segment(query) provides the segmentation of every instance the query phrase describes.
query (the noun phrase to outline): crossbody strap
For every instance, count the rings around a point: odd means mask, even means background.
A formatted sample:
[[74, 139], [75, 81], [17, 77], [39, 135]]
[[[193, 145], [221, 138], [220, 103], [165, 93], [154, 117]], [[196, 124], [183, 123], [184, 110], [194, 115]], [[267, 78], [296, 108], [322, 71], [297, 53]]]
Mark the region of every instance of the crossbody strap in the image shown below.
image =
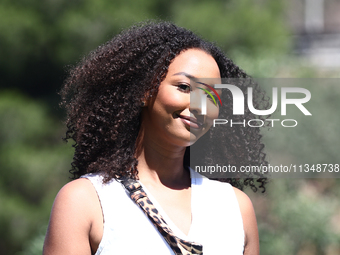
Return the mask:
[[158, 211], [148, 197], [146, 193], [143, 189], [140, 183], [133, 179], [129, 178], [124, 178], [119, 180], [128, 192], [132, 200], [138, 205], [139, 205], [144, 212], [145, 213], [167, 242], [176, 255], [203, 255], [203, 249], [202, 245], [192, 242], [181, 239], [174, 235], [174, 234]]

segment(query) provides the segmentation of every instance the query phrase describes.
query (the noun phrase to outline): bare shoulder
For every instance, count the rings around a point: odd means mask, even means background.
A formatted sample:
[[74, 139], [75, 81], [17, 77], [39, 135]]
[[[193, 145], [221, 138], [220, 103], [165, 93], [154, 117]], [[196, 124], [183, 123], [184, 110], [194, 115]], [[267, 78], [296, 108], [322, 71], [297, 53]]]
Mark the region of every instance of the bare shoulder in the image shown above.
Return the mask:
[[65, 185], [59, 192], [56, 197], [53, 205], [48, 229], [44, 245], [44, 255], [53, 254], [91, 254], [91, 234], [96, 219], [102, 220], [100, 205], [96, 192], [91, 182], [88, 179], [82, 178], [73, 181]]
[[96, 204], [98, 200], [96, 192], [92, 184], [89, 180], [84, 178], [79, 179], [75, 180], [68, 183], [61, 189], [57, 195], [53, 205], [52, 214], [54, 211], [63, 212], [62, 216], [67, 216], [72, 217], [73, 213], [78, 214], [81, 212], [82, 217], [79, 218], [86, 221], [86, 217], [89, 216], [94, 204]]
[[258, 255], [259, 253], [259, 240], [257, 224], [255, 213], [252, 202], [251, 201], [249, 197], [242, 191], [234, 187], [234, 191], [239, 204], [240, 209], [243, 221], [244, 228], [245, 234], [245, 246], [244, 255]]
[[92, 184], [88, 179], [84, 178], [79, 178], [81, 179], [74, 180], [68, 183], [64, 186], [62, 188], [58, 193], [56, 198], [55, 203], [59, 201], [60, 200], [70, 200], [70, 202], [75, 202], [73, 203], [84, 205], [81, 200], [82, 199], [92, 198], [96, 198], [96, 192]]
[[253, 205], [249, 197], [242, 191], [237, 188], [233, 187], [234, 191], [238, 201], [240, 207], [241, 213], [247, 213], [250, 209], [250, 211], [253, 210]]

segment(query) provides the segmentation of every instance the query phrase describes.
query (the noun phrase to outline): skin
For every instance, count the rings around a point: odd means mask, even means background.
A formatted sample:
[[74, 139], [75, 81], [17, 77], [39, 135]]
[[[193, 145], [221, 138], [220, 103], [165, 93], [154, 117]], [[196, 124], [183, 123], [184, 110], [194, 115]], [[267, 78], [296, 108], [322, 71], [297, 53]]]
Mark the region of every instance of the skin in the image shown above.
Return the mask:
[[[190, 77], [203, 78], [220, 78], [220, 73], [216, 62], [210, 55], [199, 49], [191, 49], [184, 51], [175, 58], [169, 67], [167, 76], [160, 85], [157, 95], [148, 101], [142, 111], [142, 124], [137, 146], [137, 151], [139, 179], [153, 195], [169, 217], [184, 234], [188, 234], [191, 224], [191, 192], [189, 172], [183, 168], [183, 160], [185, 148], [192, 144], [208, 131], [212, 124], [212, 120], [218, 116], [218, 109], [211, 100], [207, 100], [207, 114], [202, 117], [199, 101], [201, 90], [190, 83]], [[86, 255], [94, 254], [97, 249], [103, 234], [103, 217], [99, 201], [95, 190], [88, 179], [78, 179], [65, 185], [58, 194], [53, 205], [50, 222], [45, 241], [43, 255], [79, 254]], [[259, 242], [257, 226], [254, 210], [251, 202], [247, 195], [234, 187], [235, 193], [239, 203], [244, 225], [245, 237], [245, 255], [259, 255]]]

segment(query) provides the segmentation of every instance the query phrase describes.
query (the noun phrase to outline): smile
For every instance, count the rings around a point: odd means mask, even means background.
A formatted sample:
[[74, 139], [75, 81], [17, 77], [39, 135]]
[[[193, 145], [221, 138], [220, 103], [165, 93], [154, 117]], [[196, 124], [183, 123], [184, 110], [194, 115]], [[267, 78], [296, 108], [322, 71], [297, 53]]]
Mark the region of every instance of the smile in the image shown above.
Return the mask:
[[203, 123], [200, 122], [195, 118], [182, 115], [177, 116], [182, 120], [183, 123], [191, 128], [195, 129], [199, 129], [202, 128], [203, 124]]

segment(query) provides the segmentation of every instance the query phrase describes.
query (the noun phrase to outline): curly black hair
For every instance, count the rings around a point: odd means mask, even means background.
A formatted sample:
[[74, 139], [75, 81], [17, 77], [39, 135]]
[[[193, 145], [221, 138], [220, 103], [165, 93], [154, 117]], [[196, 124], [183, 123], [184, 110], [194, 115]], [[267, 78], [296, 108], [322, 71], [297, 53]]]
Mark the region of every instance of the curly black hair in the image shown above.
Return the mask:
[[[62, 97], [61, 105], [67, 109], [67, 130], [65, 140], [73, 139], [75, 150], [71, 172], [75, 179], [87, 173], [101, 172], [105, 175], [104, 182], [124, 176], [138, 179], [137, 160], [135, 154], [137, 138], [140, 130], [142, 102], [146, 95], [151, 97], [157, 94], [158, 87], [166, 75], [171, 61], [179, 54], [186, 49], [197, 48], [206, 52], [214, 58], [218, 65], [222, 78], [239, 78], [248, 80], [249, 76], [223, 54], [221, 50], [213, 44], [202, 39], [190, 31], [168, 22], [144, 22], [136, 25], [118, 35], [92, 52], [71, 70], [60, 93]], [[223, 162], [238, 166], [266, 164], [265, 156], [259, 128], [249, 128], [240, 126], [233, 128], [213, 128], [195, 146], [217, 139], [225, 144], [225, 150], [205, 150], [202, 145], [202, 162], [208, 164], [214, 162]], [[244, 179], [227, 178], [222, 180], [228, 182], [241, 189], [245, 186], [250, 186], [255, 192], [258, 187], [264, 188], [267, 179], [260, 176], [250, 176]], [[222, 101], [227, 103], [226, 107], [220, 110], [222, 116], [231, 117], [230, 111], [232, 102], [229, 93], [222, 93]], [[264, 92], [253, 82], [254, 95], [258, 95], [254, 99], [254, 106], [259, 109], [260, 104], [264, 102]], [[188, 164], [190, 160], [190, 150], [188, 146], [184, 158], [184, 164]], [[247, 109], [243, 119], [253, 119], [256, 117]], [[246, 95], [247, 81], [239, 86]], [[241, 117], [232, 116], [234, 121], [238, 121]]]

